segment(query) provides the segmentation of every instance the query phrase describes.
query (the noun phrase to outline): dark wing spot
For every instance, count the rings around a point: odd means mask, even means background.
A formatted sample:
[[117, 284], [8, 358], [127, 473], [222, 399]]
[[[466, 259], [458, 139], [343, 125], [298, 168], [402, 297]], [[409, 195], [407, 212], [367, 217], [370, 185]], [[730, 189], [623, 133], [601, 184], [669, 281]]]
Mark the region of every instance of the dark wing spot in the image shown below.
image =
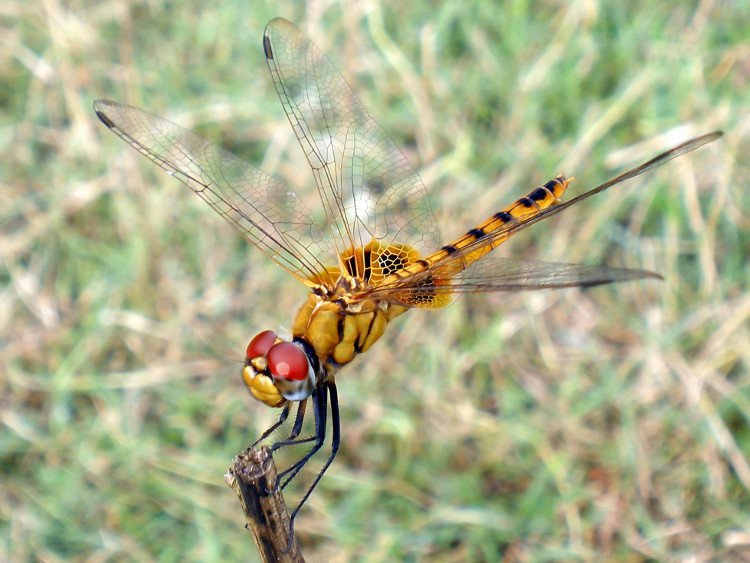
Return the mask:
[[354, 255], [353, 255], [346, 259], [345, 265], [348, 275], [353, 277], [357, 274], [356, 270], [357, 268], [356, 263], [356, 259]]
[[98, 110], [95, 111], [97, 112], [95, 112], [97, 116], [104, 125], [111, 129], [113, 129], [116, 127], [114, 123], [102, 112]]
[[[433, 303], [435, 300], [435, 294], [432, 289], [434, 282], [432, 275], [427, 275], [421, 281], [416, 284], [416, 288], [409, 291], [406, 301], [415, 305], [423, 305]], [[420, 286], [430, 289], [419, 289]]]
[[263, 47], [266, 58], [270, 60], [273, 60], [273, 54], [270, 39], [267, 35], [264, 35], [263, 40]]
[[382, 275], [388, 275], [403, 269], [407, 264], [406, 256], [390, 252], [384, 252], [378, 256], [377, 261], [382, 271]]
[[363, 277], [363, 281], [369, 281], [372, 271], [372, 252], [368, 250], [363, 252], [364, 263], [364, 267], [365, 271]]
[[[370, 280], [372, 272], [372, 252], [368, 250], [357, 249], [357, 251], [347, 258], [345, 262], [345, 266], [348, 274], [353, 277], [358, 277], [365, 282]], [[360, 251], [362, 252], [363, 262], [363, 272], [358, 272], [357, 256]]]

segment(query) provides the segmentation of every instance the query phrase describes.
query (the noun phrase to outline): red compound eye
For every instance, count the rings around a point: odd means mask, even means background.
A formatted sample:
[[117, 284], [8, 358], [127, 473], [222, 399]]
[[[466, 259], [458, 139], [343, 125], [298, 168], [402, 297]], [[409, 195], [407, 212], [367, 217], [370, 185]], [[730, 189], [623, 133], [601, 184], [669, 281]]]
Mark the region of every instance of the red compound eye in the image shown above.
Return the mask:
[[246, 358], [250, 360], [258, 357], [265, 356], [273, 345], [276, 339], [276, 334], [271, 330], [266, 330], [256, 335], [250, 342], [246, 351]]
[[304, 352], [296, 345], [290, 342], [279, 342], [271, 347], [267, 354], [267, 358], [269, 369], [272, 375], [279, 378], [289, 380], [303, 380], [307, 378], [309, 366], [307, 358]]

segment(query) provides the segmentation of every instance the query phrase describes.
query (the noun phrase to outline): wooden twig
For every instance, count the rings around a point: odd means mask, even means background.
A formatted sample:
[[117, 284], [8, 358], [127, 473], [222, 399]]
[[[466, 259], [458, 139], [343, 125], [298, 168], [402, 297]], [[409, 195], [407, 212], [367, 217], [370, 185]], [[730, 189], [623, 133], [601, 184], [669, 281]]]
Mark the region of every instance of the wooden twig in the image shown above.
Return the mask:
[[267, 562], [300, 562], [304, 560], [295, 537], [291, 537], [291, 545], [289, 546], [290, 517], [280, 491], [276, 490], [277, 472], [269, 447], [248, 449], [234, 458], [233, 465], [225, 476], [226, 483], [237, 493], [246, 521], [246, 526], [252, 533], [262, 561]]

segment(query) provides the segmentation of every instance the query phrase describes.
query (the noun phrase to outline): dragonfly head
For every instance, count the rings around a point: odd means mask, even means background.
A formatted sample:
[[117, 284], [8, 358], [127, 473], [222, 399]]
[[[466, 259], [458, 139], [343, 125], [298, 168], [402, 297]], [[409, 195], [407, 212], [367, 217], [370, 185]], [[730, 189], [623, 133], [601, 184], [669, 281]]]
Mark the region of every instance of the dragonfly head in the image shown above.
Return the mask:
[[302, 342], [290, 342], [282, 340], [270, 329], [256, 335], [248, 345], [242, 374], [243, 380], [254, 397], [269, 406], [280, 407], [287, 401], [298, 401], [306, 399], [314, 390], [316, 379], [311, 360]]

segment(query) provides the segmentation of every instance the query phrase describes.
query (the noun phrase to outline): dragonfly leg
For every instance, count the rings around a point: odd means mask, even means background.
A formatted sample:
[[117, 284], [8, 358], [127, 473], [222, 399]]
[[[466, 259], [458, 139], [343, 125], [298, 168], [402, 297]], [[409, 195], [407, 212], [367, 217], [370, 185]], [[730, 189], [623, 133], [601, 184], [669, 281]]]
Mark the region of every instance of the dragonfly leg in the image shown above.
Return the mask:
[[[287, 403], [282, 410], [278, 420], [267, 429], [262, 434], [250, 447], [252, 448], [256, 446], [265, 439], [278, 428], [286, 421], [290, 412], [291, 407], [289, 403]], [[298, 418], [299, 416], [299, 409], [298, 411]], [[296, 428], [296, 422], [295, 425]]]
[[[298, 444], [311, 441], [315, 442], [312, 448], [307, 452], [296, 462], [278, 475], [277, 483], [281, 483], [280, 488], [283, 489], [297, 474], [302, 468], [320, 449], [324, 442], [326, 433], [328, 396], [327, 385], [315, 390], [312, 395], [315, 426], [315, 432], [313, 436], [300, 440], [291, 441], [291, 443]], [[273, 451], [278, 448], [289, 444], [290, 440], [272, 446]]]
[[[327, 391], [330, 397], [332, 432], [331, 452], [326, 461], [305, 493], [293, 511], [290, 516], [290, 525], [288, 543], [290, 547], [293, 538], [295, 518], [303, 505], [309, 497], [333, 461], [336, 455], [340, 445], [340, 421], [337, 390], [335, 383], [331, 382], [326, 384], [326, 389], [321, 390], [324, 395]], [[322, 437], [317, 444], [318, 448], [313, 448], [304, 461], [306, 462], [311, 456], [323, 443]], [[301, 469], [301, 465], [295, 472], [295, 474]], [[325, 431], [325, 420], [322, 426]]]
[[[283, 447], [302, 444], [311, 442], [317, 440], [317, 430], [315, 435], [301, 439], [297, 439], [301, 431], [305, 416], [307, 399], [304, 401], [300, 402], [293, 427], [289, 435], [286, 439], [276, 442], [271, 445], [271, 451], [274, 452]], [[315, 403], [316, 397], [314, 391], [313, 396], [314, 414], [315, 412]]]
[[306, 409], [307, 403], [307, 399], [299, 402], [297, 413], [294, 424], [290, 433], [287, 440], [293, 440], [298, 437], [301, 431], [304, 420]]
[[340, 422], [337, 389], [335, 383], [332, 382], [327, 384], [327, 388], [330, 398], [332, 433], [331, 451], [326, 461], [294, 510], [291, 515], [292, 522], [302, 506], [319, 482], [326, 471], [333, 461], [336, 455], [340, 445]]

